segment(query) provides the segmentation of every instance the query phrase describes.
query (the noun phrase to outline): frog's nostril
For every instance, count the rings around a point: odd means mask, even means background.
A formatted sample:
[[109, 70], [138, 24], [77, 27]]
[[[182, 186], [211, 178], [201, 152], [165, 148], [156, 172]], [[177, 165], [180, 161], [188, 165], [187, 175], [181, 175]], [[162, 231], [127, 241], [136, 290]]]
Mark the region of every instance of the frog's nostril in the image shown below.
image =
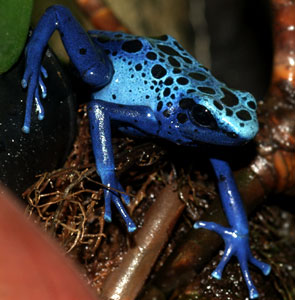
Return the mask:
[[239, 136], [235, 133], [233, 132], [226, 132], [225, 134], [229, 137], [235, 139]]

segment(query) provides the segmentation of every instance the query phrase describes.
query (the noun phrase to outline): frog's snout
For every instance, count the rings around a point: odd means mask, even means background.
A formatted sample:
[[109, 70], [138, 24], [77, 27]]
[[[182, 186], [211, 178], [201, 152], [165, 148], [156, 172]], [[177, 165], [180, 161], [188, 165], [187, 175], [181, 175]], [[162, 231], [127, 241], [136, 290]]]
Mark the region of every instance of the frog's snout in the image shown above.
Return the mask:
[[245, 121], [241, 122], [232, 122], [226, 126], [226, 128], [222, 130], [228, 137], [234, 139], [232, 140], [237, 140], [237, 143], [246, 143], [251, 140], [255, 137], [259, 129], [258, 123], [257, 119], [256, 114], [253, 114], [250, 120]]

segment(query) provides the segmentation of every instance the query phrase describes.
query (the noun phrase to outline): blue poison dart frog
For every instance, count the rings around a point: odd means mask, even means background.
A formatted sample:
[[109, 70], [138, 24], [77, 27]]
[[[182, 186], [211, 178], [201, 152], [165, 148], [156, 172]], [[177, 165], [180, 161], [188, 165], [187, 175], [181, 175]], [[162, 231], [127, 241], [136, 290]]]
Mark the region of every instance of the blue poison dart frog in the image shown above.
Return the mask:
[[[103, 184], [111, 189], [104, 189], [105, 209], [104, 219], [111, 222], [111, 202], [115, 205], [126, 223], [129, 233], [137, 229], [121, 202], [120, 195], [127, 205], [130, 199], [125, 193], [116, 176], [111, 140], [111, 123], [124, 132], [138, 136], [154, 136], [166, 139], [180, 145], [197, 146], [199, 142], [204, 143], [230, 146], [242, 144], [250, 140], [256, 135], [258, 128], [256, 113], [256, 102], [251, 94], [231, 89], [213, 77], [211, 73], [179, 45], [175, 39], [167, 35], [156, 38], [145, 38], [119, 32], [93, 31], [86, 33], [67, 9], [61, 6], [51, 6], [45, 13], [40, 20], [26, 48], [26, 67], [22, 83], [23, 88], [28, 87], [25, 118], [22, 131], [29, 133], [33, 101], [40, 121], [44, 118], [44, 110], [40, 99], [46, 97], [46, 88], [42, 78], [47, 76], [46, 71], [41, 65], [43, 52], [52, 33], [58, 30], [66, 50], [72, 62], [78, 71], [83, 81], [89, 85], [93, 91], [91, 100], [88, 105], [91, 135], [97, 170]], [[250, 294], [251, 299], [258, 298], [258, 293], [249, 274], [248, 261], [258, 267], [265, 275], [269, 274], [271, 267], [267, 264], [259, 261], [252, 256], [249, 245], [249, 229], [246, 215], [228, 162], [214, 158], [209, 159], [216, 173], [222, 202], [230, 227], [224, 227], [211, 222], [195, 222], [194, 228], [205, 228], [216, 232], [221, 235], [225, 243], [225, 251], [220, 263], [211, 275], [220, 280], [225, 265], [233, 255], [237, 257]]]

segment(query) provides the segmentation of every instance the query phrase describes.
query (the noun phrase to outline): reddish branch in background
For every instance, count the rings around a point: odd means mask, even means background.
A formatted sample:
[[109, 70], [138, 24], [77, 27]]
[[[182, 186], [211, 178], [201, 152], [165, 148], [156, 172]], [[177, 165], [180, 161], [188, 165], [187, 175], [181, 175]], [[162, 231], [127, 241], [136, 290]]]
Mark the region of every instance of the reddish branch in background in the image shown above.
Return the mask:
[[117, 19], [109, 8], [103, 4], [103, 2], [99, 0], [77, 0], [77, 2], [88, 16], [92, 23], [94, 27], [101, 30], [116, 31], [121, 31], [126, 32], [128, 31]]

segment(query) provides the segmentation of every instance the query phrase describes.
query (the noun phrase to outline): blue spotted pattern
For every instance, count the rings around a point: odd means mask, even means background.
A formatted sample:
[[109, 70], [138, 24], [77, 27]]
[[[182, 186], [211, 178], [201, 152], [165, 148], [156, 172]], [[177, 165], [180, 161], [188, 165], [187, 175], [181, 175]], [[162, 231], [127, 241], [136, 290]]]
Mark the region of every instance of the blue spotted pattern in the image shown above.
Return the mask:
[[219, 81], [203, 66], [181, 47], [175, 39], [166, 35], [156, 38], [145, 38], [123, 33], [100, 31], [91, 32], [91, 37], [96, 44], [103, 48], [113, 63], [114, 69], [113, 79], [110, 84], [93, 95], [94, 99], [102, 99], [108, 102], [125, 105], [138, 105], [150, 107], [162, 127], [157, 135], [175, 142], [182, 144], [194, 143], [200, 141], [208, 143], [227, 145], [235, 145], [250, 140], [256, 135], [258, 128], [256, 113], [256, 102], [251, 93], [230, 89], [223, 83]]

